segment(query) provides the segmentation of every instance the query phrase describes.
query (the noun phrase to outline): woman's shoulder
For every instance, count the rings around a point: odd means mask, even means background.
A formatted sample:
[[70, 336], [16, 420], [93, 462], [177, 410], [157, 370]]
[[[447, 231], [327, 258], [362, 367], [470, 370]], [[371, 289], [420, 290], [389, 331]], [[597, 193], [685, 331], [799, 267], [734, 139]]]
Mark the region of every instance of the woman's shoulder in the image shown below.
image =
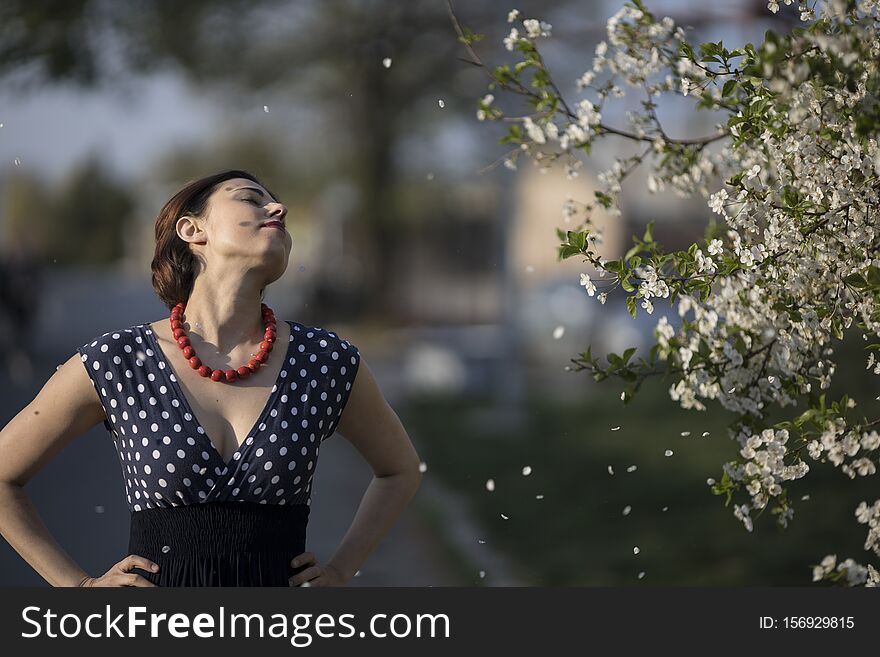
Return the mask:
[[326, 346], [322, 342], [339, 344], [350, 348], [355, 346], [352, 343], [337, 331], [328, 327], [317, 325], [310, 325], [299, 322], [295, 320], [286, 320], [291, 324], [292, 332], [294, 339], [300, 338], [316, 342], [321, 346]]
[[141, 335], [143, 325], [140, 324], [118, 328], [94, 335], [78, 347], [77, 351], [82, 355], [111, 355], [123, 350], [130, 353], [134, 347], [143, 343], [143, 339]]
[[347, 338], [334, 329], [324, 326], [316, 326], [302, 323], [295, 320], [286, 320], [290, 323], [291, 329], [290, 336], [297, 351], [313, 354], [317, 356], [326, 356], [328, 361], [335, 362], [341, 365], [348, 362], [356, 366], [360, 358], [360, 353], [357, 347]]

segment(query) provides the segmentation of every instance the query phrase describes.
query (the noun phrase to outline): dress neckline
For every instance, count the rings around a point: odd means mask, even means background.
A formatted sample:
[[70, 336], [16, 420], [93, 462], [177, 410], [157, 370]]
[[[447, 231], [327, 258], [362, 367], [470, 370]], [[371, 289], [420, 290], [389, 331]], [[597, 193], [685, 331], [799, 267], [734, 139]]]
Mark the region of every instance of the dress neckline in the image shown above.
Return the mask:
[[277, 397], [282, 387], [281, 382], [287, 363], [293, 349], [293, 341], [294, 329], [291, 320], [283, 320], [290, 326], [290, 335], [282, 364], [276, 377], [274, 386], [254, 424], [248, 431], [244, 440], [239, 443], [236, 435], [235, 439], [238, 445], [228, 461], [224, 459], [195, 413], [193, 408], [180, 385], [173, 367], [159, 343], [148, 323], [140, 325], [147, 339], [153, 348], [155, 356], [166, 363], [170, 371], [163, 374], [180, 400], [184, 408], [192, 417], [197, 426], [203, 429], [200, 433], [205, 439], [214, 455], [224, 466], [223, 473], [228, 472], [234, 461], [242, 459], [241, 455], [252, 442], [257, 429], [274, 406]]

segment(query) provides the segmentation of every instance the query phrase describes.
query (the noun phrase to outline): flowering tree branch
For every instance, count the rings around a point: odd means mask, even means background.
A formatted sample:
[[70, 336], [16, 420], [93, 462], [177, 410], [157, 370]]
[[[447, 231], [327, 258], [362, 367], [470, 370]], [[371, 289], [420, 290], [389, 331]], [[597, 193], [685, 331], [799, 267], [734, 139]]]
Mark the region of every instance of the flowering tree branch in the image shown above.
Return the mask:
[[[848, 394], [828, 404], [825, 394], [835, 370], [833, 343], [857, 326], [866, 342], [869, 334], [880, 336], [880, 230], [874, 221], [880, 198], [880, 150], [876, 137], [880, 123], [880, 0], [797, 0], [803, 25], [782, 36], [768, 30], [763, 44], [727, 49], [722, 42], [693, 45], [669, 16], [657, 20], [640, 0], [627, 3], [607, 21], [607, 39], [596, 46], [592, 67], [576, 80], [577, 91], [594, 96], [574, 102], [563, 97], [536, 45], [551, 36], [552, 25], [511, 10], [506, 19], [512, 26], [502, 45], [520, 61], [488, 67], [473, 47], [482, 37], [461, 26], [448, 0], [450, 19], [473, 64], [487, 71], [490, 92], [477, 101], [477, 120], [502, 122], [509, 127], [500, 142], [514, 147], [501, 160], [513, 170], [522, 155], [544, 170], [562, 158], [569, 178], [575, 177], [596, 141], [610, 134], [648, 147], [597, 174], [600, 187], [588, 203], [569, 198], [563, 206], [563, 221], [581, 220], [573, 229], [557, 229], [559, 259], [577, 256], [594, 266], [599, 278], [580, 274], [587, 293], [604, 303], [610, 290], [621, 287], [633, 318], [640, 307], [651, 314], [655, 297], [675, 303], [683, 325], [676, 331], [662, 315], [654, 330], [656, 340], [647, 357], [633, 358], [636, 348], [606, 355], [607, 366], [588, 349], [568, 369], [589, 371], [598, 382], [613, 376], [625, 382], [621, 399], [628, 404], [648, 376], [676, 377], [668, 392], [684, 409], [705, 410], [708, 399], [737, 414], [729, 435], [740, 443], [740, 458], [723, 465], [721, 481], [710, 480], [711, 491], [733, 504], [733, 513], [748, 531], [767, 508], [785, 528], [795, 513], [786, 485], [810, 472], [807, 460], [829, 462], [850, 478], [875, 475], [880, 447], [879, 420], [849, 418], [857, 401]], [[622, 182], [639, 166], [652, 167], [646, 183], [651, 194], [668, 189], [683, 198], [699, 194], [723, 221], [709, 223], [703, 240], [682, 251], [665, 252], [652, 236], [653, 220], [622, 258], [609, 261], [595, 253], [603, 235], [591, 222], [591, 213], [601, 208], [617, 217]], [[671, 138], [655, 112], [662, 95], [693, 99], [697, 110], [721, 112], [725, 121], [709, 136]], [[827, 555], [813, 566], [813, 579], [876, 586], [880, 581], [876, 568]], [[606, 99], [624, 97], [626, 86], [644, 93], [640, 112], [627, 112], [628, 128], [609, 126], [601, 116]], [[864, 548], [880, 556], [880, 502], [856, 508], [856, 520], [870, 527]], [[523, 98], [534, 111], [520, 116], [506, 116], [494, 99], [502, 91]], [[803, 400], [807, 410], [787, 420], [769, 424], [769, 407], [797, 406]], [[869, 343], [867, 367], [880, 375], [879, 342]], [[768, 10], [779, 12], [779, 2], [769, 1]]]

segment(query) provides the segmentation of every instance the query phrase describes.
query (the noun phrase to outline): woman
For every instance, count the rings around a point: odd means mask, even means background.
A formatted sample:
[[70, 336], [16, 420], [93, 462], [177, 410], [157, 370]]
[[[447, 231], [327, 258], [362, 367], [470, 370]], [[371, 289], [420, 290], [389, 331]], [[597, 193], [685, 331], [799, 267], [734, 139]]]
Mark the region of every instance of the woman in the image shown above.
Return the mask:
[[[0, 531], [9, 542], [52, 586], [345, 586], [414, 496], [421, 478], [419, 458], [396, 413], [390, 408], [355, 346], [329, 330], [289, 320], [278, 323], [271, 308], [261, 302], [263, 290], [285, 272], [293, 242], [286, 226], [287, 208], [249, 172], [232, 169], [189, 183], [167, 202], [155, 220], [156, 248], [152, 266], [152, 286], [170, 311], [170, 317], [106, 333], [85, 344], [53, 374], [35, 399], [0, 432]], [[129, 554], [100, 576], [86, 574], [51, 536], [23, 491], [24, 484], [62, 447], [101, 421], [113, 439], [122, 466], [131, 518]], [[353, 443], [376, 473], [351, 525], [334, 555], [324, 564], [304, 549], [312, 480], [321, 442], [336, 431]]]

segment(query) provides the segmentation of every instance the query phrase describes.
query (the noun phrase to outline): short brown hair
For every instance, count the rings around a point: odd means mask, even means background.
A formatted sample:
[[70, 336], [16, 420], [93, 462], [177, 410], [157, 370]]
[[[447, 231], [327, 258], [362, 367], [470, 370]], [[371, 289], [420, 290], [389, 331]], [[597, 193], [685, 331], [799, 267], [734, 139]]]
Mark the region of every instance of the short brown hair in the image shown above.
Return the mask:
[[152, 273], [152, 286], [164, 304], [171, 310], [178, 303], [187, 301], [192, 290], [195, 278], [198, 272], [196, 258], [186, 241], [182, 240], [176, 233], [176, 222], [181, 216], [188, 215], [202, 217], [207, 208], [208, 199], [220, 183], [226, 180], [243, 177], [259, 184], [278, 202], [279, 198], [252, 174], [243, 170], [227, 170], [188, 182], [166, 202], [158, 214], [155, 224], [156, 247], [151, 265]]

